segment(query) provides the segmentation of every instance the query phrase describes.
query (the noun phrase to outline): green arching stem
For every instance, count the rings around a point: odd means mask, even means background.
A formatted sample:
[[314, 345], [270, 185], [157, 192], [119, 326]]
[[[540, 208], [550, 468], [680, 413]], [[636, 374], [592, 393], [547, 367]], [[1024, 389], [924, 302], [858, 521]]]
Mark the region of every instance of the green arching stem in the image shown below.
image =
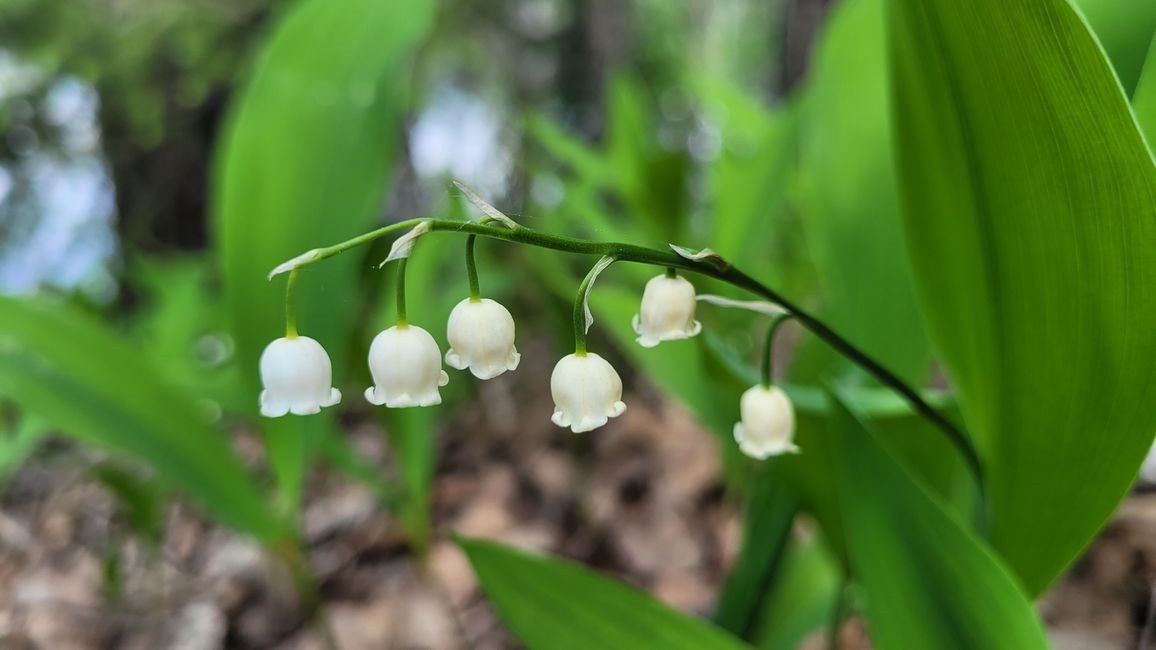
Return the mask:
[[788, 320], [793, 317], [791, 314], [784, 314], [775, 317], [772, 321], [768, 328], [765, 341], [764, 358], [762, 368], [761, 383], [764, 388], [770, 389], [773, 385], [773, 344], [775, 335], [778, 329]]
[[475, 244], [477, 235], [472, 234], [467, 236], [466, 241], [466, 267], [471, 301], [476, 302], [480, 300], [480, 288], [475, 259]]
[[823, 322], [763, 284], [721, 259], [690, 259], [674, 252], [615, 242], [595, 242], [544, 233], [524, 227], [511, 228], [443, 219], [418, 218], [395, 223], [332, 246], [313, 250], [294, 267], [299, 269], [378, 238], [428, 222], [431, 231], [459, 232], [577, 254], [611, 256], [618, 260], [690, 271], [728, 283], [779, 305], [811, 333], [902, 396], [916, 412], [937, 426], [957, 449], [967, 464], [976, 481], [981, 493], [985, 493], [984, 471], [978, 452], [969, 438], [896, 375], [834, 331]]
[[286, 318], [286, 337], [292, 339], [298, 336], [296, 324], [294, 298], [299, 269], [295, 267], [289, 274], [286, 287], [286, 304], [285, 308]]
[[405, 274], [407, 262], [407, 258], [398, 259], [396, 283], [396, 310], [398, 326], [402, 328], [407, 327], [406, 304], [406, 289]]
[[[587, 352], [586, 339], [586, 302], [591, 283], [598, 274], [616, 260], [613, 256], [604, 256], [591, 269], [579, 285], [573, 308], [573, 322], [575, 342], [575, 353], [579, 356], [585, 356]], [[602, 261], [609, 257], [609, 262], [604, 265]]]

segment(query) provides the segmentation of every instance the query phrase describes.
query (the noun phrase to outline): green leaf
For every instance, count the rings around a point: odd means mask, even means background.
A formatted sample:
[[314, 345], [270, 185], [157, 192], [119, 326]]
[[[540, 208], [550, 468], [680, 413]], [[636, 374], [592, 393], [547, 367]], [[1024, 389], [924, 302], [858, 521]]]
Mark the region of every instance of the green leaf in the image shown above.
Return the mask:
[[795, 542], [790, 545], [775, 584], [762, 604], [762, 611], [753, 637], [755, 645], [762, 650], [796, 650], [806, 636], [831, 620], [841, 585], [839, 569], [822, 543], [816, 539], [805, 543]]
[[[431, 25], [435, 4], [428, 0], [409, 2], [373, 0], [303, 0], [284, 13], [257, 62], [255, 71], [233, 106], [215, 170], [216, 227], [228, 307], [245, 380], [246, 399], [256, 410], [258, 389], [257, 360], [266, 343], [284, 333], [284, 280], [269, 282], [265, 276], [276, 264], [314, 247], [335, 243], [368, 230], [380, 212], [398, 139], [409, 80], [409, 60]], [[297, 292], [298, 323], [302, 333], [318, 340], [330, 353], [336, 378], [345, 376], [347, 336], [360, 301], [357, 277], [363, 261], [359, 250], [302, 271]], [[304, 468], [331, 413], [316, 416], [265, 421], [266, 441], [287, 505], [296, 507]]]
[[999, 648], [1022, 650], [1048, 647], [1043, 631], [1027, 596], [989, 548], [943, 509], [903, 467], [843, 408], [837, 407], [835, 433], [836, 476], [852, 575], [863, 594], [871, 639], [878, 650], [918, 648], [954, 649]]
[[724, 585], [714, 617], [715, 623], [742, 638], [749, 639], [759, 613], [759, 607], [778, 579], [798, 506], [788, 487], [773, 470], [774, 461], [762, 465], [754, 477], [743, 518], [744, 524], [743, 542], [739, 557], [732, 568]]
[[0, 422], [0, 487], [2, 487], [7, 478], [34, 452], [41, 441], [48, 436], [49, 430], [39, 418], [24, 415], [21, 420], [9, 429]]
[[1075, 0], [1107, 54], [1126, 93], [1130, 95], [1136, 87], [1149, 45], [1156, 30], [1156, 3], [1132, 0]]
[[1080, 17], [1065, 0], [973, 0], [890, 0], [891, 61], [898, 130], [898, 157], [909, 246], [922, 305], [932, 337], [956, 387], [963, 416], [981, 448], [988, 474], [991, 541], [1032, 594], [1039, 594], [1094, 536], [1128, 489], [1156, 431], [1156, 337], [1151, 336], [1156, 307], [1156, 168], [1108, 63]]
[[[910, 383], [918, 383], [926, 377], [930, 362], [930, 345], [919, 312], [903, 234], [898, 185], [895, 178], [888, 96], [883, 0], [851, 0], [836, 7], [817, 45], [814, 64], [799, 112], [799, 208], [819, 276], [824, 303], [823, 318], [840, 333]], [[807, 352], [822, 355], [822, 361], [799, 362], [820, 369], [801, 377], [802, 367], [796, 364], [793, 376], [814, 381], [831, 375], [833, 366], [845, 373], [857, 369], [813, 337], [807, 337]]]
[[1143, 73], [1137, 86], [1133, 99], [1133, 107], [1142, 130], [1146, 135], [1150, 150], [1156, 151], [1156, 37], [1155, 35], [1149, 49], [1146, 62], [1143, 69]]
[[603, 650], [650, 648], [701, 650], [736, 650], [748, 647], [719, 629], [670, 608], [646, 594], [568, 561], [532, 555], [490, 542], [460, 539], [458, 543], [467, 555], [488, 597], [502, 619], [530, 650], [585, 650], [593, 647]]
[[88, 443], [135, 456], [152, 467], [163, 481], [195, 499], [207, 512], [225, 524], [270, 542], [284, 530], [232, 451], [226, 436], [206, 423], [207, 417], [190, 396], [171, 387], [167, 379], [132, 345], [75, 310], [43, 302], [0, 299], [0, 392], [37, 418]]

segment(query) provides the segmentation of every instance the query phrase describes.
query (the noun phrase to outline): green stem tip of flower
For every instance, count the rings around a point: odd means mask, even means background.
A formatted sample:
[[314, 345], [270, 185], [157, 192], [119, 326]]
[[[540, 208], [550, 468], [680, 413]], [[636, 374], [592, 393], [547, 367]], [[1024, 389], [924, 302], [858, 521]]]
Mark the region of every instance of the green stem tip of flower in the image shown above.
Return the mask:
[[406, 257], [398, 260], [396, 283], [396, 308], [397, 322], [398, 326], [403, 328], [407, 326], [406, 303], [406, 284], [405, 280], [407, 261]]
[[466, 267], [471, 301], [476, 302], [480, 301], [480, 288], [475, 258], [475, 246], [477, 235], [471, 234], [466, 237]]
[[774, 337], [780, 327], [788, 320], [793, 317], [789, 314], [783, 314], [774, 318], [768, 328], [765, 341], [764, 351], [764, 355], [761, 378], [763, 387], [768, 389], [773, 386], [774, 354]]
[[677, 269], [671, 267], [667, 267], [665, 271], [665, 277], [672, 279], [677, 278]]
[[293, 269], [289, 274], [286, 287], [286, 302], [285, 306], [286, 322], [286, 338], [294, 338], [298, 336], [296, 322], [294, 300], [296, 284], [298, 277], [299, 269]]

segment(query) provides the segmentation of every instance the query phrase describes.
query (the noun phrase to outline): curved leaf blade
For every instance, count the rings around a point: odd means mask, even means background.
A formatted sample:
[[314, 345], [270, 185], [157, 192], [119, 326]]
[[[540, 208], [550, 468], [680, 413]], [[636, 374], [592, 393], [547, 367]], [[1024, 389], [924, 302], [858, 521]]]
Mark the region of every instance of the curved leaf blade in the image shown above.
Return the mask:
[[865, 596], [869, 632], [875, 649], [929, 648], [970, 650], [976, 648], [1047, 649], [1045, 635], [1027, 596], [995, 556], [975, 535], [950, 516], [845, 408], [839, 405], [835, 430], [839, 490], [844, 529], [852, 575]]
[[571, 562], [533, 555], [494, 543], [477, 540], [458, 539], [458, 544], [466, 553], [487, 595], [503, 620], [530, 650], [585, 650], [590, 648], [632, 650], [649, 647], [677, 650], [740, 650], [748, 647], [719, 629], [670, 608], [642, 592], [599, 575]]
[[1128, 489], [1156, 430], [1156, 346], [1156, 291], [1156, 170], [1108, 62], [1083, 21], [1065, 0], [974, 0], [891, 0], [890, 24], [894, 103], [900, 129], [897, 140], [907, 231], [921, 302], [934, 342], [958, 390], [962, 414], [982, 447], [988, 468], [992, 542], [1033, 594], [1039, 593], [1091, 539]]
[[0, 393], [47, 423], [92, 444], [139, 457], [155, 469], [161, 479], [192, 497], [207, 511], [225, 524], [269, 542], [285, 531], [222, 434], [205, 423], [207, 419], [190, 396], [171, 387], [166, 379], [138, 350], [96, 322], [71, 309], [38, 301], [29, 302], [0, 297]]

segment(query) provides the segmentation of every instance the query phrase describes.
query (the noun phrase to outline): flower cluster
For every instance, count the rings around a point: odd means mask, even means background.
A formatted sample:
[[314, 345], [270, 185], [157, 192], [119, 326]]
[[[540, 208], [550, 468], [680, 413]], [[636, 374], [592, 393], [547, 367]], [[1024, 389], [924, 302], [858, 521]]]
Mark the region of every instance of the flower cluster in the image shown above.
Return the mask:
[[[404, 306], [399, 311], [399, 323], [378, 333], [369, 347], [368, 366], [374, 383], [363, 394], [372, 405], [400, 408], [432, 406], [441, 403], [440, 389], [450, 381], [436, 340], [426, 329], [404, 322]], [[318, 341], [291, 332], [269, 344], [261, 357], [260, 371], [264, 387], [260, 397], [261, 414], [269, 417], [313, 414], [340, 401], [341, 394], [333, 385], [330, 359]], [[469, 372], [483, 381], [517, 369], [521, 358], [515, 346], [515, 322], [509, 311], [499, 302], [474, 296], [457, 303], [449, 317], [445, 333], [450, 346], [444, 356], [445, 365]], [[605, 358], [585, 350], [584, 335], [576, 352], [560, 359], [551, 374], [550, 389], [555, 405], [552, 422], [579, 434], [596, 429], [627, 410], [622, 398], [623, 384], [617, 372]], [[639, 311], [632, 320], [639, 345], [650, 348], [665, 342], [695, 337], [702, 329], [695, 317], [697, 298], [693, 284], [670, 271], [651, 279], [645, 287]], [[734, 436], [744, 454], [758, 459], [799, 450], [792, 442], [795, 415], [787, 394], [767, 382], [745, 391], [740, 401], [740, 421], [734, 426]], [[588, 288], [584, 288], [581, 300], [583, 309]], [[600, 269], [595, 268], [584, 287]]]

